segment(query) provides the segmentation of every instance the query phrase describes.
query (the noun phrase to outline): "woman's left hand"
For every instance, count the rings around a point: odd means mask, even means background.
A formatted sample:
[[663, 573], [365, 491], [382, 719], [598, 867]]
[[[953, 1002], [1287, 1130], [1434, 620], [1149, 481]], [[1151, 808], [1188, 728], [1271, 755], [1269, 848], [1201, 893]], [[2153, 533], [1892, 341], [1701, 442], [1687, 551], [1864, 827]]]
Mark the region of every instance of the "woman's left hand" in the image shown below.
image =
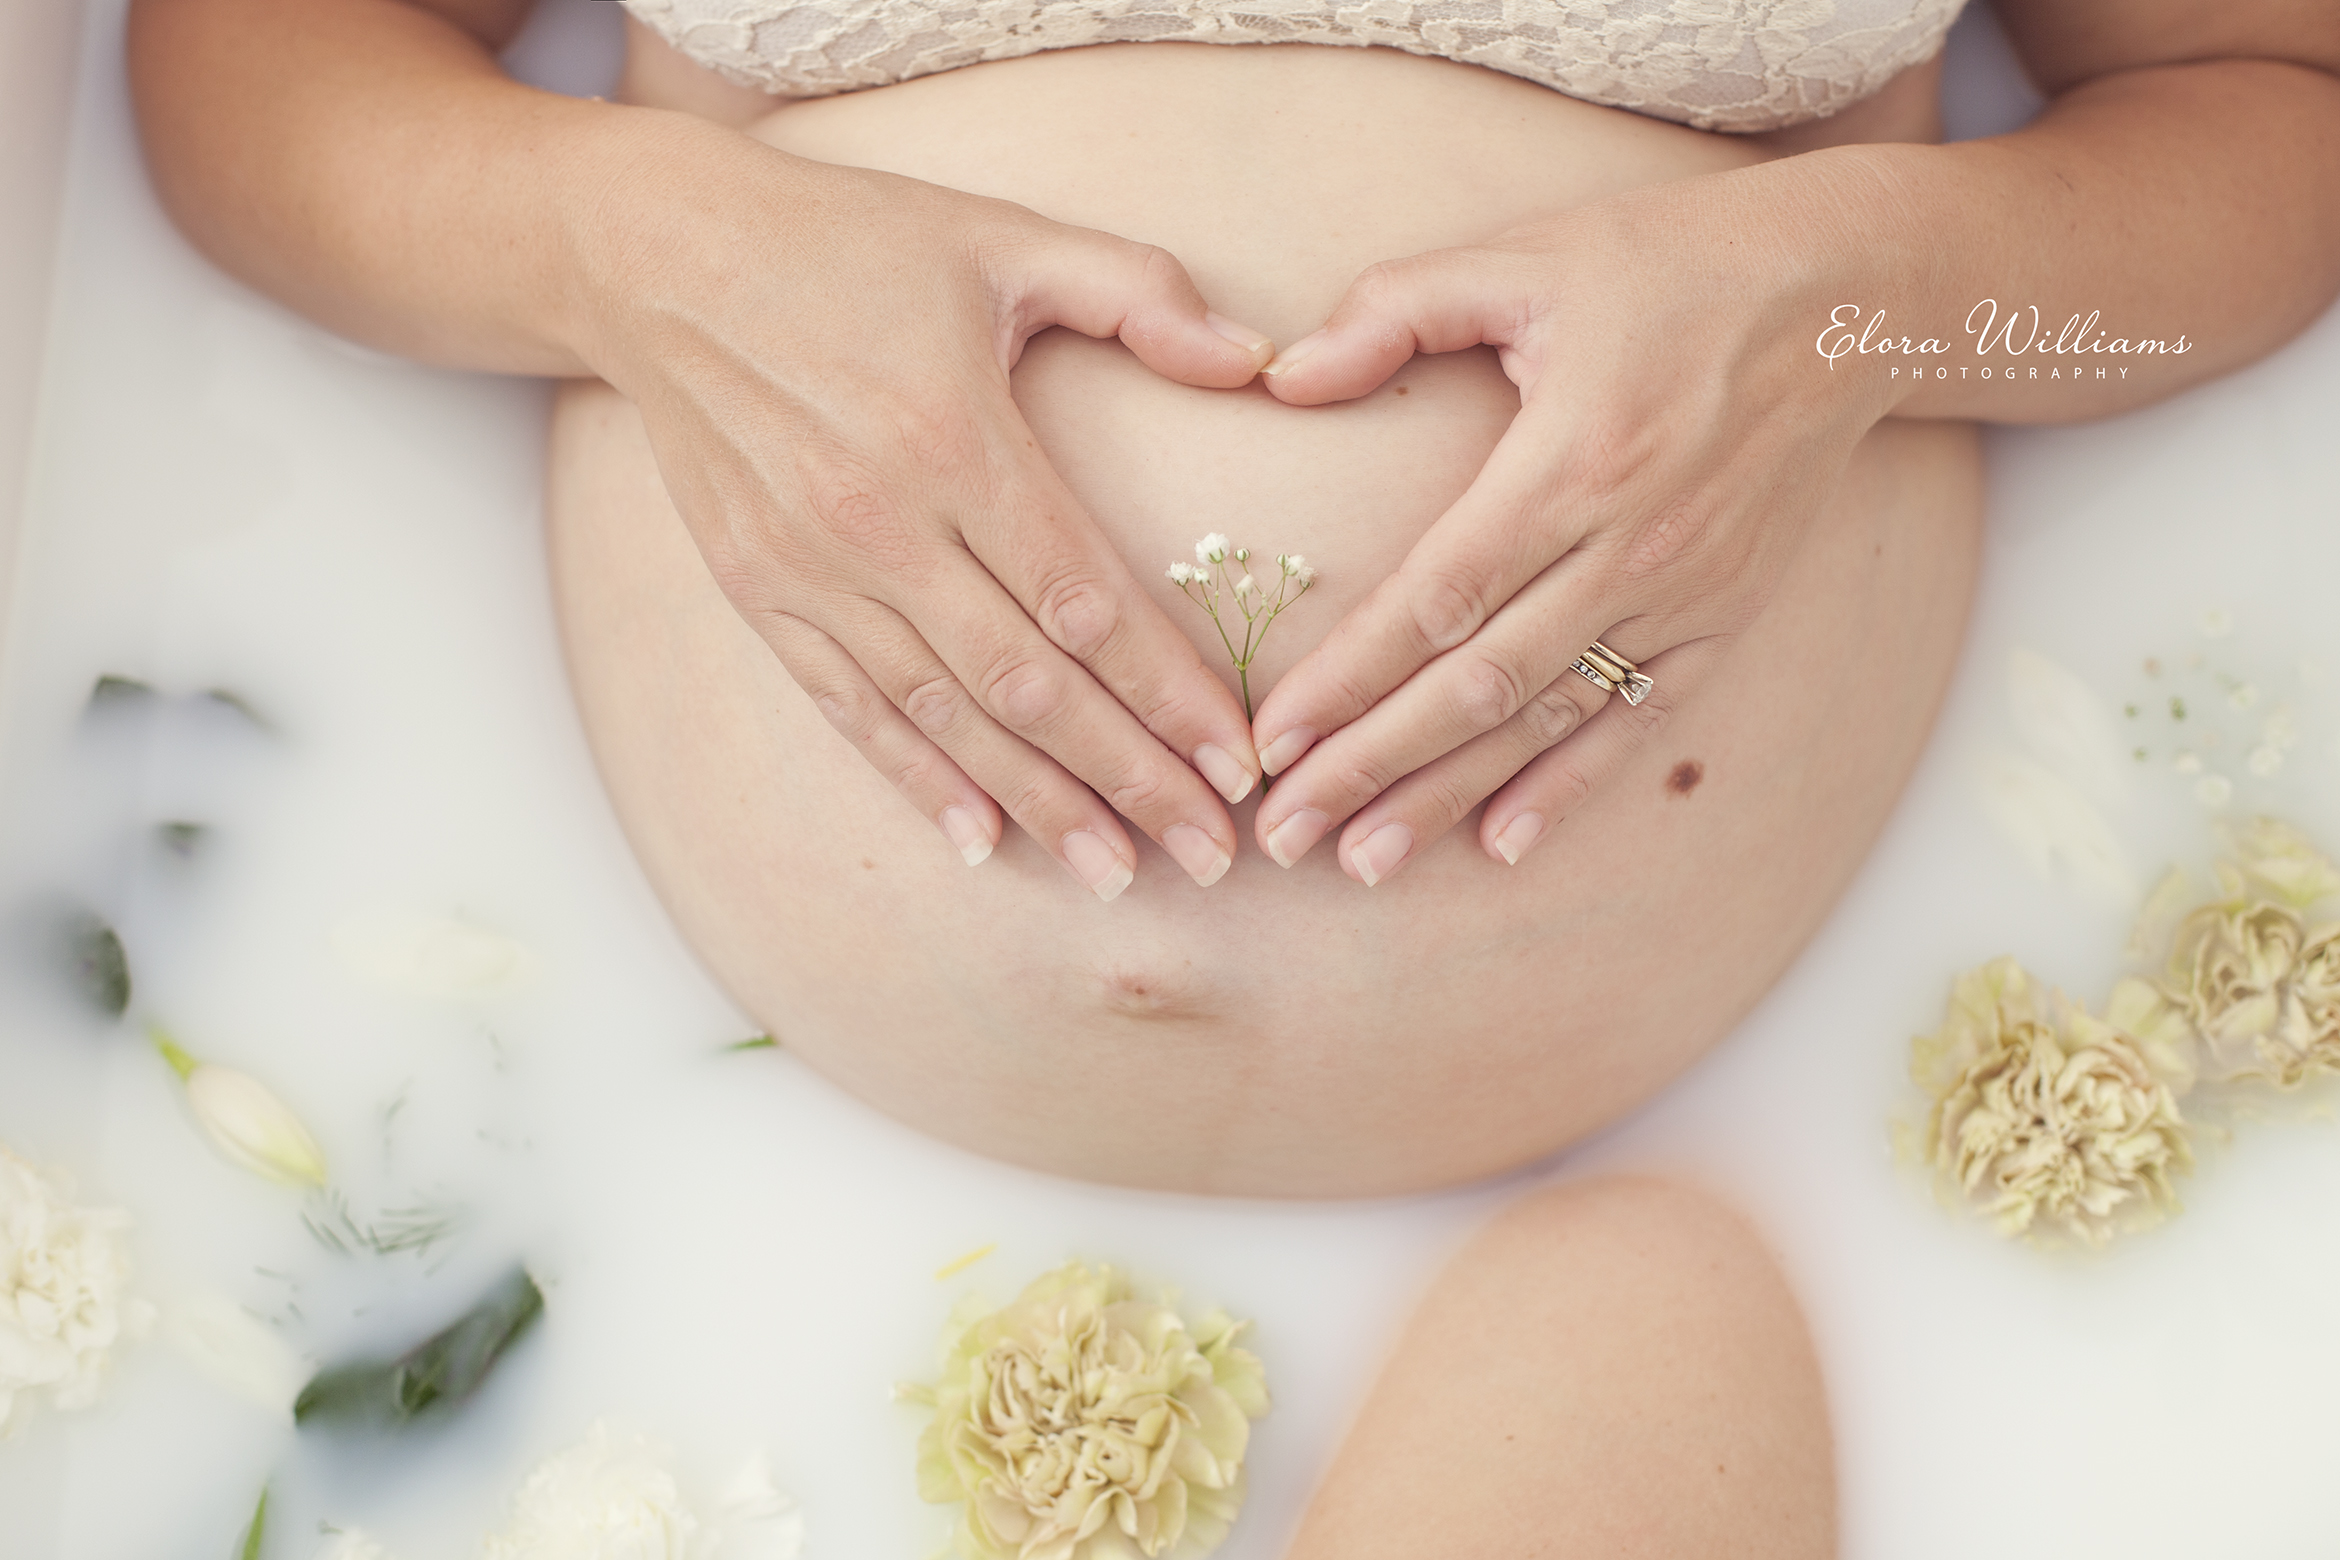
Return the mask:
[[[1511, 863], [1615, 771], [1705, 682], [1758, 611], [1861, 436], [1891, 405], [1885, 375], [1834, 366], [1814, 349], [1834, 305], [1864, 298], [1845, 269], [1859, 254], [1859, 212], [1886, 196], [1876, 183], [1808, 156], [1631, 191], [1510, 230], [1490, 243], [1378, 264], [1359, 276], [1320, 332], [1292, 345], [1266, 371], [1274, 395], [1297, 406], [1352, 399], [1377, 387], [1412, 355], [1494, 345], [1522, 407], [1473, 483], [1380, 586], [1273, 688], [1253, 726], [1271, 787], [1254, 826], [1261, 847], [1286, 867], [1343, 820], [1338, 857], [1348, 874], [1372, 886], [1486, 800], [1479, 838], [1489, 855]], [[1655, 688], [1635, 707], [1570, 669], [1595, 639], [1639, 665]]]

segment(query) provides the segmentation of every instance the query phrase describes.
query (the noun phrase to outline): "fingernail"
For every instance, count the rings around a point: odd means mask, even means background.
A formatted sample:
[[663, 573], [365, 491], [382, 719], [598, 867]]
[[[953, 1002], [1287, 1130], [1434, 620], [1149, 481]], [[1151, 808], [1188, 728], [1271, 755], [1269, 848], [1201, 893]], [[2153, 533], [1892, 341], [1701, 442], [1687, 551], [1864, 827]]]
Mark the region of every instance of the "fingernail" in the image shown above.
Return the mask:
[[1278, 353], [1260, 370], [1265, 375], [1276, 376], [1294, 367], [1323, 340], [1326, 332], [1321, 329], [1304, 337]]
[[1062, 851], [1065, 860], [1078, 877], [1103, 901], [1111, 902], [1133, 881], [1134, 872], [1101, 836], [1089, 831], [1077, 831], [1064, 837]]
[[1275, 355], [1275, 344], [1266, 334], [1213, 312], [1206, 312], [1205, 321], [1213, 331], [1244, 349], [1252, 355], [1256, 367], [1264, 364]]
[[1166, 830], [1161, 840], [1162, 845], [1199, 885], [1207, 888], [1217, 882], [1229, 868], [1232, 859], [1208, 833], [1196, 826], [1181, 823]]
[[957, 848], [970, 867], [981, 864], [993, 850], [993, 843], [975, 815], [968, 808], [953, 806], [944, 810], [939, 819], [940, 825], [953, 845]]
[[1254, 776], [1226, 751], [1216, 745], [1206, 744], [1195, 750], [1193, 757], [1195, 766], [1207, 780], [1231, 805], [1242, 801], [1255, 784]]
[[1375, 830], [1351, 851], [1351, 858], [1368, 888], [1375, 886], [1401, 864], [1413, 847], [1414, 840], [1410, 828], [1400, 823], [1389, 823]]
[[1515, 865], [1521, 857], [1538, 839], [1546, 827], [1545, 819], [1537, 812], [1527, 811], [1516, 815], [1500, 832], [1495, 841], [1496, 848], [1510, 865]]
[[1302, 728], [1293, 728], [1285, 732], [1259, 754], [1264, 773], [1270, 776], [1276, 776], [1307, 751], [1317, 738], [1315, 732]]
[[1313, 809], [1304, 808], [1294, 813], [1272, 831], [1267, 842], [1270, 855], [1279, 865], [1288, 869], [1325, 834], [1331, 823], [1327, 815]]

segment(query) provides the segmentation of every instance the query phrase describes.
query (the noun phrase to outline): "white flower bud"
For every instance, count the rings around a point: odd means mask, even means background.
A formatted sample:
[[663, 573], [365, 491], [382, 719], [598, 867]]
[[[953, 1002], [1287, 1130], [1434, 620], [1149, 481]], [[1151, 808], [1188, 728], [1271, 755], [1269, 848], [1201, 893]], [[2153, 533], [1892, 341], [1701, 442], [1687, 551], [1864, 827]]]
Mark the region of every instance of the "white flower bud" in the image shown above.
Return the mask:
[[1249, 548], [1238, 548], [1234, 554], [1235, 560], [1240, 564], [1247, 564], [1251, 554]]
[[184, 1081], [188, 1100], [200, 1125], [225, 1157], [240, 1167], [285, 1185], [322, 1187], [328, 1179], [324, 1157], [312, 1136], [282, 1101], [256, 1079], [233, 1069], [199, 1062], [157, 1030], [155, 1043]]
[[1259, 592], [1259, 588], [1250, 573], [1246, 573], [1236, 582], [1235, 591], [1238, 597]]

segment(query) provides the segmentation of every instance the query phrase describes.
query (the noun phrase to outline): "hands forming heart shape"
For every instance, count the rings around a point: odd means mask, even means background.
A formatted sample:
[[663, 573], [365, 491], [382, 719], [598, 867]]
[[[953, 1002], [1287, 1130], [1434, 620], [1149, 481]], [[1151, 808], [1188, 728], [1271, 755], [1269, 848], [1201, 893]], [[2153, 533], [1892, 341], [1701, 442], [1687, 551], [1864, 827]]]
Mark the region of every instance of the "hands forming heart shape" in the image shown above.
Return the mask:
[[[1760, 610], [1802, 529], [1889, 398], [1866, 379], [1812, 372], [1804, 322], [1822, 318], [1847, 281], [1815, 263], [1768, 165], [1648, 187], [1513, 229], [1488, 243], [1386, 262], [1361, 274], [1320, 330], [1284, 349], [1211, 311], [1180, 263], [1161, 249], [1047, 220], [1022, 207], [874, 171], [808, 162], [759, 146], [756, 177], [772, 189], [688, 242], [606, 258], [614, 321], [596, 365], [641, 407], [669, 487], [717, 582], [830, 720], [974, 865], [1014, 820], [1107, 901], [1134, 880], [1133, 823], [1206, 887], [1226, 872], [1238, 845], [1229, 807], [1277, 775], [1254, 823], [1259, 846], [1287, 867], [1338, 826], [1342, 868], [1370, 887], [1484, 803], [1479, 840], [1493, 862], [1513, 863], [1644, 744]], [[1282, 402], [1307, 407], [1366, 395], [1413, 355], [1493, 345], [1522, 408], [1477, 478], [1381, 584], [1268, 693], [1254, 724], [1048, 465], [1009, 392], [1009, 373], [1030, 338], [1053, 326], [1120, 341], [1152, 371], [1185, 385], [1230, 390], [1263, 379]], [[1640, 664], [1656, 688], [1633, 706], [1570, 669], [1596, 639]], [[1732, 268], [1721, 275], [1697, 232], [1730, 233]], [[778, 250], [777, 264], [743, 270], [724, 256]], [[770, 232], [769, 211], [800, 214], [786, 233]]]

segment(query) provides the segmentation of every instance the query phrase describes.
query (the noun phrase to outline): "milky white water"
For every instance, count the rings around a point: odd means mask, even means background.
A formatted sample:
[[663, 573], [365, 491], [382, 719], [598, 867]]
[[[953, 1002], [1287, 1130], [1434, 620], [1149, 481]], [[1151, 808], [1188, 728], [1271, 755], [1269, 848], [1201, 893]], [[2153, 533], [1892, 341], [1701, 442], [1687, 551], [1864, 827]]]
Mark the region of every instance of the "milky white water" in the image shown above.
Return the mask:
[[[134, 1214], [142, 1287], [170, 1313], [224, 1296], [317, 1358], [404, 1345], [450, 1316], [516, 1256], [546, 1281], [548, 1317], [478, 1399], [440, 1430], [384, 1444], [300, 1435], [160, 1337], [127, 1351], [101, 1408], [42, 1418], [0, 1452], [0, 1555], [9, 1560], [220, 1560], [271, 1479], [273, 1560], [306, 1560], [323, 1521], [364, 1526], [407, 1560], [466, 1556], [528, 1468], [605, 1417], [663, 1439], [702, 1483], [757, 1446], [803, 1503], [817, 1560], [916, 1560], [935, 1551], [948, 1519], [912, 1491], [916, 1413], [888, 1402], [888, 1384], [929, 1370], [937, 1325], [969, 1286], [1001, 1298], [1067, 1255], [1112, 1259], [1253, 1318], [1278, 1405], [1255, 1439], [1253, 1499], [1227, 1560], [1275, 1557], [1410, 1300], [1470, 1225], [1517, 1186], [1361, 1206], [1224, 1202], [1104, 1190], [1006, 1169], [921, 1141], [772, 1052], [724, 1053], [751, 1030], [682, 949], [628, 855], [593, 777], [557, 660], [537, 530], [541, 387], [430, 372], [347, 348], [215, 275], [166, 227], [138, 173], [117, 68], [118, 5], [99, 4], [87, 48], [31, 491], [0, 664], [0, 909], [10, 946], [0, 996], [0, 1139]], [[2134, 889], [2209, 848], [2200, 778], [2229, 777], [2232, 813], [2271, 807], [2340, 847], [2340, 315], [2248, 374], [2114, 423], [1994, 436], [1986, 587], [1950, 713], [1880, 848], [1819, 940], [1739, 1034], [1657, 1103], [1556, 1169], [1675, 1169], [1729, 1188], [1777, 1242], [1811, 1310], [1836, 1402], [1850, 1555], [1862, 1560], [2331, 1555], [2340, 1543], [2328, 1478], [2340, 1441], [2340, 1125], [2269, 1123], [2207, 1153], [2178, 1222], [2098, 1260], [2049, 1260], [1940, 1214], [1887, 1150], [1911, 1032], [1933, 1026], [1951, 973], [2002, 951], [2092, 1001], [2112, 982]], [[102, 910], [130, 948], [137, 1015], [166, 1020], [193, 1051], [266, 1077], [315, 1129], [354, 1211], [462, 1205], [471, 1222], [428, 1255], [340, 1256], [304, 1232], [299, 1199], [229, 1168], [197, 1137], [169, 1072], [128, 1026], [97, 1023], [61, 1000], [28, 951], [26, 928], [66, 899]], [[1957, 89], [1976, 103], [2008, 98], [2005, 70], [1970, 23]], [[151, 683], [153, 701], [85, 715], [92, 682], [108, 672]], [[2246, 756], [2279, 706], [2301, 734], [2269, 777]], [[172, 819], [209, 826], [185, 854], [153, 832]], [[988, 1242], [998, 1251], [948, 1282], [935, 1269]], [[235, 692], [267, 727], [200, 693]]]

